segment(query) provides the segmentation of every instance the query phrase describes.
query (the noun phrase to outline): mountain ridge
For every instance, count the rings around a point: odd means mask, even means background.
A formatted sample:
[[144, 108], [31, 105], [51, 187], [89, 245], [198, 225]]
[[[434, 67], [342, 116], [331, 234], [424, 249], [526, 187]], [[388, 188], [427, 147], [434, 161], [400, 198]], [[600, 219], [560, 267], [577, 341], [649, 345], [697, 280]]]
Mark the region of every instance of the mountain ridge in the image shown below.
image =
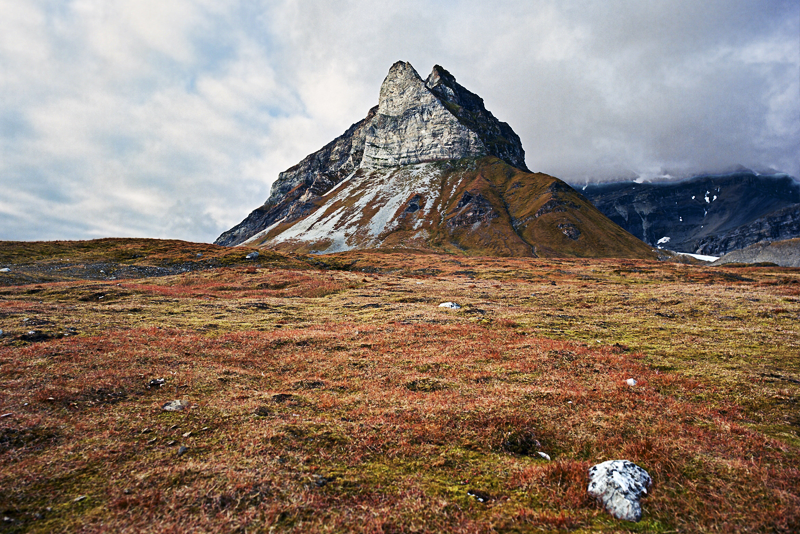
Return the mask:
[[655, 257], [651, 249], [607, 219], [577, 192], [556, 178], [527, 170], [521, 141], [508, 124], [497, 120], [485, 107], [482, 99], [458, 84], [453, 75], [437, 64], [424, 81], [408, 62], [397, 62], [391, 67], [380, 89], [379, 104], [361, 121], [351, 126], [344, 134], [278, 176], [266, 203], [252, 212], [244, 221], [219, 237], [215, 244], [262, 246], [303, 252], [328, 253], [354, 249], [399, 247], [444, 251], [453, 253], [510, 256], [581, 256]]
[[588, 184], [580, 190], [598, 209], [615, 222], [650, 245], [676, 251], [718, 256], [764, 240], [782, 240], [800, 236], [800, 183], [786, 174], [763, 175], [747, 169], [741, 172], [713, 175], [706, 174], [678, 181], [644, 183], [630, 182], [612, 182], [600, 184]]

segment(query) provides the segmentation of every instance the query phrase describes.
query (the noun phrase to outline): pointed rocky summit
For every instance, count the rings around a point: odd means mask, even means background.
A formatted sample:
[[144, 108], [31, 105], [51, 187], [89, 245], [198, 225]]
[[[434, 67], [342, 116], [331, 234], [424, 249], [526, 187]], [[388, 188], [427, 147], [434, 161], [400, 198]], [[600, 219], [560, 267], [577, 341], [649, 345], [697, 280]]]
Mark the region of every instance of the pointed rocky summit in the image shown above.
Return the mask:
[[655, 257], [652, 249], [614, 224], [565, 183], [548, 175], [528, 172], [520, 139], [507, 124], [496, 119], [484, 106], [483, 100], [457, 83], [455, 77], [437, 64], [425, 81], [407, 61], [394, 63], [380, 89], [379, 104], [338, 138], [279, 175], [265, 204], [252, 212], [243, 222], [218, 237], [216, 244], [231, 246], [242, 244], [308, 253], [328, 253], [365, 248], [414, 249], [471, 254], [512, 256]]

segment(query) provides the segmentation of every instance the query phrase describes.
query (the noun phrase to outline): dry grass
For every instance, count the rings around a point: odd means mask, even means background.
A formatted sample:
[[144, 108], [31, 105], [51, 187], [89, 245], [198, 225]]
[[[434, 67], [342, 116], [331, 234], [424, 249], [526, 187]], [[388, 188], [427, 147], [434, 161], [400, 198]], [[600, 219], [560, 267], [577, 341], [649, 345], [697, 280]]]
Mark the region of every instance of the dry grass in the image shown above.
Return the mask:
[[[545, 261], [400, 254], [355, 253], [259, 266], [243, 265], [140, 280], [69, 281], [12, 286], [0, 289], [0, 412], [8, 415], [0, 419], [0, 509], [7, 519], [0, 528], [12, 532], [337, 532], [533, 532], [544, 531], [671, 532], [792, 532], [800, 529], [800, 442], [798, 434], [800, 271], [774, 268], [718, 268], [613, 260]], [[656, 482], [639, 525], [615, 521], [586, 497], [586, 470], [595, 462], [626, 457], [648, 470]], [[189, 401], [189, 410], [165, 413], [160, 406], [174, 399]], [[445, 300], [463, 305], [459, 312], [437, 308]], [[165, 387], [146, 387], [153, 378], [166, 378]], [[313, 261], [336, 270], [308, 269]]]

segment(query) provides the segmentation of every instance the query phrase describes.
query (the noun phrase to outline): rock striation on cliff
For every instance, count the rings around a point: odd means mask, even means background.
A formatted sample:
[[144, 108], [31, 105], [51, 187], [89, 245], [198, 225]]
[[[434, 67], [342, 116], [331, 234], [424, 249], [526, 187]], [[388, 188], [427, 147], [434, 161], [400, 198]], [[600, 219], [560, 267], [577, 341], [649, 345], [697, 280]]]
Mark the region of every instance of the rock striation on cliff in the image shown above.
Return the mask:
[[424, 81], [408, 62], [396, 62], [381, 85], [378, 106], [372, 108], [365, 119], [353, 125], [342, 135], [279, 176], [266, 203], [252, 212], [243, 222], [220, 236], [215, 244], [261, 246], [307, 253], [327, 253], [366, 248], [409, 248], [459, 253], [513, 256], [581, 256], [656, 257], [650, 248], [611, 222], [574, 190], [556, 178], [527, 170], [522, 142], [509, 125], [496, 119], [485, 107], [482, 99], [461, 86], [449, 72], [437, 65]]

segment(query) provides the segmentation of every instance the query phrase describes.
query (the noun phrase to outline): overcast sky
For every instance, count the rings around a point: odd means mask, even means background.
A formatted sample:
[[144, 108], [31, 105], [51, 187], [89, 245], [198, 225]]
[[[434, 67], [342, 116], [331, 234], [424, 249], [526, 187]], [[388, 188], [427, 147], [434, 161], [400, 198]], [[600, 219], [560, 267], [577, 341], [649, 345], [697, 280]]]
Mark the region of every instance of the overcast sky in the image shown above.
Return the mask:
[[278, 174], [342, 133], [377, 103], [380, 84], [394, 61], [409, 60], [424, 78], [437, 62], [454, 74], [460, 83], [483, 98], [488, 109], [520, 134], [529, 167], [576, 183], [589, 178], [721, 170], [736, 164], [800, 174], [800, 3], [796, 0], [513, 0], [505, 1], [251, 0], [0, 0], [0, 240], [81, 239], [112, 236], [176, 238], [209, 243], [265, 201]]

